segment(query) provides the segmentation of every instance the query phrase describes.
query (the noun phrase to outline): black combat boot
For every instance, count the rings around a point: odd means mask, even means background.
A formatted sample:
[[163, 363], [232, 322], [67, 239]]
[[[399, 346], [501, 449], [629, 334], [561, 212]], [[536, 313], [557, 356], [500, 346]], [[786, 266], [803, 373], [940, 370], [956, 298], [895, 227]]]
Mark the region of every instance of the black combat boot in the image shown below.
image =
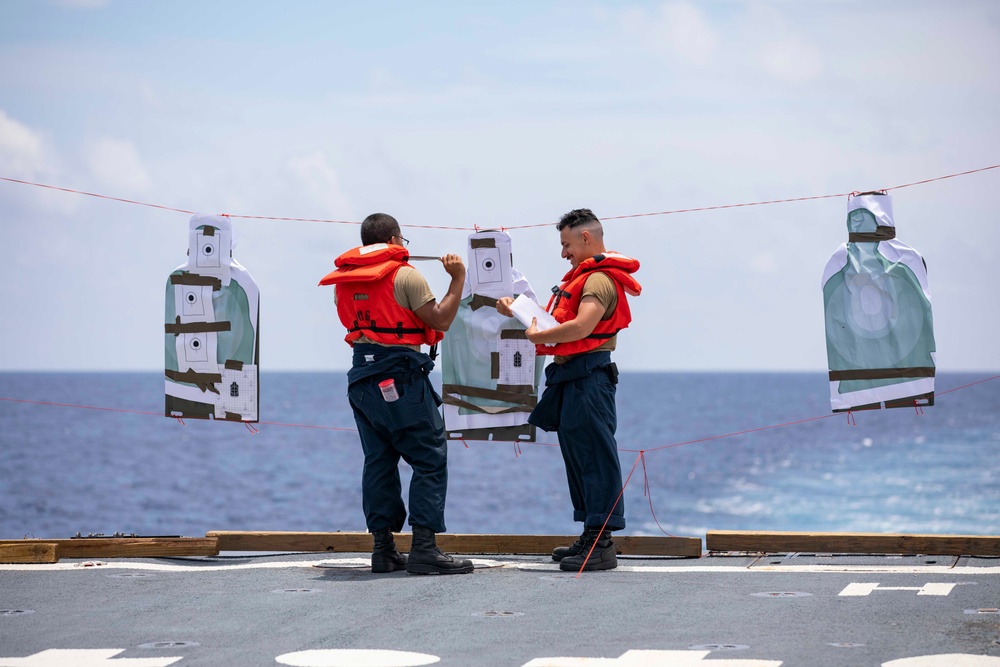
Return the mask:
[[599, 528], [586, 528], [584, 535], [584, 542], [580, 551], [577, 555], [564, 557], [560, 562], [560, 569], [566, 571], [579, 571], [582, 567], [584, 571], [595, 571], [612, 569], [617, 567], [617, 559], [615, 547], [611, 539], [610, 531], [603, 531]]
[[472, 572], [474, 568], [471, 560], [461, 559], [456, 560], [452, 556], [442, 553], [437, 547], [434, 532], [426, 528], [414, 526], [413, 531], [411, 548], [406, 565], [407, 572], [413, 574], [459, 574]]
[[571, 546], [559, 547], [555, 548], [552, 553], [552, 560], [556, 562], [560, 562], [566, 557], [578, 555], [583, 547], [586, 537], [586, 531], [577, 538], [577, 539]]
[[388, 528], [373, 532], [374, 544], [371, 562], [373, 573], [386, 573], [404, 569], [407, 565], [407, 557], [397, 550], [392, 533]]

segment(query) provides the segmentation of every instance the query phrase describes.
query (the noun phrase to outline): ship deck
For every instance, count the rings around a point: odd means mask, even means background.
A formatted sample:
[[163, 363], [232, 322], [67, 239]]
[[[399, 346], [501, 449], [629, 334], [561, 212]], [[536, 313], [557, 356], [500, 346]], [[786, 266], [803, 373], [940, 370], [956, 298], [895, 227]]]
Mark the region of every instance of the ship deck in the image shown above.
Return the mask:
[[577, 575], [538, 555], [475, 555], [473, 574], [447, 576], [370, 573], [367, 553], [222, 552], [217, 555], [158, 558], [61, 559], [51, 564], [0, 564], [0, 666], [214, 666], [296, 665], [307, 666], [424, 665], [496, 667], [644, 666], [648, 665], [968, 667], [1000, 666], [1000, 559], [993, 556], [710, 552], [699, 557], [621, 555], [618, 569]]

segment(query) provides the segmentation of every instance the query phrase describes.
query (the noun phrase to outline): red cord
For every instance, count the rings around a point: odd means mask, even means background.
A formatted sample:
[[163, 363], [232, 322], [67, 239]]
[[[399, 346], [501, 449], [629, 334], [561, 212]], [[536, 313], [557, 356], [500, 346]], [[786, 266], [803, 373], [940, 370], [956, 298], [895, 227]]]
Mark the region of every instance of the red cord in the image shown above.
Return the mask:
[[[604, 217], [604, 221], [707, 211], [834, 198], [854, 195], [855, 192], [847, 193], [830, 194], [711, 206]], [[189, 210], [138, 201], [6, 177], [0, 177], [3, 181], [77, 194], [126, 203], [188, 214], [195, 214]], [[225, 214], [232, 218], [263, 220], [343, 224], [357, 225], [361, 222], [330, 219], [304, 218], [254, 215]], [[890, 187], [881, 189], [887, 191], [920, 185], [1000, 168], [999, 164]], [[427, 229], [468, 230], [468, 227], [423, 225], [412, 224], [408, 227]], [[506, 227], [505, 230], [547, 227], [554, 223], [544, 223]], [[480, 226], [474, 225], [473, 229], [478, 232]]]

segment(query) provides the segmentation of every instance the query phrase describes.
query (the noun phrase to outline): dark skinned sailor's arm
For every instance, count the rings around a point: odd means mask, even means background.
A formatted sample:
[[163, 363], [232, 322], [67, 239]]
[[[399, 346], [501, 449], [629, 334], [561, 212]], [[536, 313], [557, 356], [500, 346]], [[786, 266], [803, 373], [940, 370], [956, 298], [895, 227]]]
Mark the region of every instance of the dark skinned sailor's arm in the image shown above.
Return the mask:
[[445, 270], [452, 278], [446, 293], [440, 301], [432, 300], [414, 311], [418, 318], [429, 327], [439, 331], [447, 331], [455, 318], [457, 314], [465, 281], [466, 271], [465, 267], [460, 256], [456, 254], [447, 254], [440, 258]]

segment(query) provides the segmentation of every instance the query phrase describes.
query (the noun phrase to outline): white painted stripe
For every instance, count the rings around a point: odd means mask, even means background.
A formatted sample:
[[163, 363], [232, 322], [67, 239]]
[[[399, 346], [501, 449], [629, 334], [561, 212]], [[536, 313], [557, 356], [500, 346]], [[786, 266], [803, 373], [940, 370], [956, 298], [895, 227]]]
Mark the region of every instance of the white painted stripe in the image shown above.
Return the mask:
[[125, 651], [125, 649], [48, 649], [26, 657], [17, 658], [9, 657], [0, 657], [0, 667], [118, 667], [165, 667], [181, 660], [181, 657], [133, 658], [111, 658]]
[[629, 650], [617, 658], [567, 657], [558, 657], [536, 658], [526, 663], [521, 667], [662, 667], [666, 665], [674, 667], [780, 667], [783, 661], [777, 660], [743, 659], [706, 659], [711, 651], [691, 650]]
[[923, 573], [944, 574], [953, 573], [976, 574], [1000, 574], [1000, 566], [979, 567], [961, 566], [952, 567], [947, 565], [909, 566], [834, 565], [784, 565], [780, 566], [755, 566], [749, 571], [800, 572], [866, 572], [879, 573], [883, 572], [894, 573]]
[[[712, 572], [721, 573], [768, 573], [772, 572], [785, 573], [848, 573], [933, 574], [1000, 574], [1000, 566], [981, 567], [917, 566], [824, 565], [740, 566], [632, 566], [619, 564], [618, 568], [608, 572], [683, 573]], [[559, 564], [537, 563], [510, 563], [518, 569], [545, 571], [559, 571]]]
[[[692, 566], [644, 566], [621, 565], [608, 573], [652, 573], [675, 574], [698, 573], [742, 574], [753, 573], [864, 573], [910, 574], [989, 575], [1000, 574], [1000, 566], [973, 567], [965, 566], [936, 566], [807, 565], [755, 566], [734, 566], [714, 565]], [[307, 560], [222, 564], [169, 564], [138, 561], [106, 561], [97, 566], [83, 567], [81, 562], [62, 562], [51, 564], [0, 564], [0, 571], [39, 572], [54, 572], [122, 569], [167, 572], [206, 572], [244, 570], [310, 568], [321, 564], [328, 567], [343, 560], [345, 567], [357, 566], [358, 558]], [[509, 561], [472, 559], [475, 565], [484, 569], [500, 568], [567, 573], [560, 570], [558, 564], [550, 562], [528, 563], [521, 561]]]
[[838, 596], [867, 596], [876, 590], [881, 591], [915, 591], [918, 595], [941, 596], [948, 596], [957, 584], [953, 583], [928, 583], [920, 587], [898, 587], [882, 586], [878, 583], [851, 583], [840, 592]]
[[295, 667], [418, 667], [439, 662], [441, 657], [428, 654], [390, 650], [340, 649], [321, 649], [300, 651], [276, 656], [275, 661], [280, 664]]
[[939, 655], [921, 656], [893, 660], [883, 663], [882, 667], [1000, 667], [1000, 657], [994, 657], [981, 655], [959, 654], [937, 654]]

